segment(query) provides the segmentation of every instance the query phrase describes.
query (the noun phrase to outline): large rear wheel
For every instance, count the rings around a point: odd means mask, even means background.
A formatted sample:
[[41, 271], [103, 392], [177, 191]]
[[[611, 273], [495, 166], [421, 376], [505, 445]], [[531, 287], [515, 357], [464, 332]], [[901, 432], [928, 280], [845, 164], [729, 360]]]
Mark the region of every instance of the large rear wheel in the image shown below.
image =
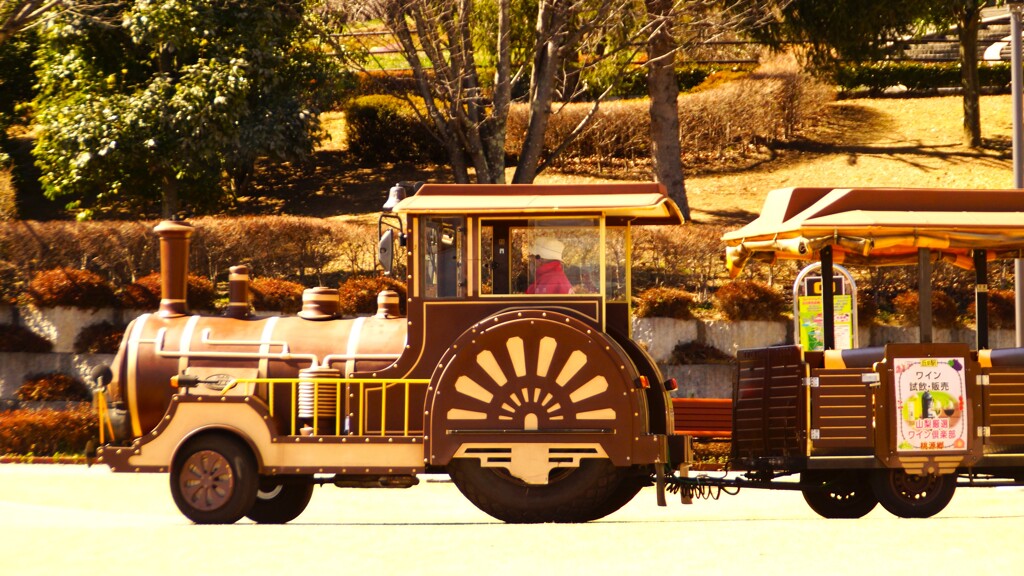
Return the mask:
[[950, 501], [956, 489], [956, 475], [921, 475], [909, 474], [901, 469], [875, 470], [871, 478], [873, 492], [884, 508], [894, 515], [905, 518], [925, 518], [933, 516], [943, 510]]
[[255, 503], [245, 516], [260, 524], [281, 524], [289, 522], [296, 518], [305, 510], [312, 496], [314, 485], [301, 479], [284, 479], [264, 476], [260, 478], [259, 489], [257, 493]]
[[[612, 512], [628, 500], [622, 492], [621, 503], [613, 508], [608, 504], [627, 477], [624, 469], [617, 468], [607, 459], [583, 459], [578, 468], [557, 468], [551, 471], [548, 484], [532, 485], [519, 480], [502, 468], [481, 467], [479, 460], [458, 458], [449, 463], [448, 470], [453, 482], [468, 499], [481, 510], [495, 518], [509, 523], [582, 522], [596, 519]], [[636, 493], [631, 486], [628, 490], [630, 499]]]
[[172, 464], [170, 479], [172, 496], [179, 510], [188, 518], [198, 524], [231, 524], [242, 518], [253, 506], [258, 488], [257, 469], [254, 457], [248, 447], [236, 439], [220, 435], [204, 435], [191, 440], [176, 454]]
[[867, 473], [853, 470], [841, 471], [822, 470], [801, 472], [801, 483], [817, 485], [821, 487], [807, 489], [802, 492], [805, 500], [812, 510], [825, 518], [839, 519], [860, 518], [872, 511], [878, 505], [878, 500], [872, 491]]

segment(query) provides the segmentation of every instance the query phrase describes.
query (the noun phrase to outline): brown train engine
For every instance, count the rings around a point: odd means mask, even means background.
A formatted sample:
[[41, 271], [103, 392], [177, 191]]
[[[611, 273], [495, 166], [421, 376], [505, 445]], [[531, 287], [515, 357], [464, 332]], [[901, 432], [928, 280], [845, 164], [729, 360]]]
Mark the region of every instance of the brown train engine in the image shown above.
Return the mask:
[[[398, 294], [383, 292], [376, 316], [339, 319], [337, 290], [307, 289], [299, 317], [252, 318], [248, 314], [246, 269], [233, 268], [228, 318], [188, 315], [184, 300], [190, 227], [180, 222], [160, 223], [163, 293], [159, 312], [138, 317], [128, 328], [99, 408], [106, 442], [97, 457], [117, 472], [169, 472], [174, 500], [186, 516], [199, 523], [234, 522], [245, 515], [258, 522], [287, 522], [303, 512], [315, 485], [407, 487], [423, 472], [448, 472], [461, 491], [483, 511], [508, 522], [587, 521], [613, 512], [682, 459], [681, 439], [673, 435], [667, 387], [652, 360], [629, 338], [631, 225], [678, 223], [680, 214], [659, 185], [578, 186], [425, 186], [382, 218], [381, 262], [388, 271], [396, 237], [407, 248], [408, 316], [399, 316]], [[543, 275], [560, 270], [559, 283], [544, 284]]]

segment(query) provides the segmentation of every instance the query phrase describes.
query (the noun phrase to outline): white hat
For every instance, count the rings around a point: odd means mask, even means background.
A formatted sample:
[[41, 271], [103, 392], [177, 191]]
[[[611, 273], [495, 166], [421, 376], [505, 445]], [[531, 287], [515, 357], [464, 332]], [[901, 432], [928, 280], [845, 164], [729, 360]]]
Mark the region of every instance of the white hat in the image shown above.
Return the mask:
[[556, 239], [551, 237], [539, 237], [534, 241], [531, 253], [547, 260], [561, 260], [564, 247], [563, 243]]

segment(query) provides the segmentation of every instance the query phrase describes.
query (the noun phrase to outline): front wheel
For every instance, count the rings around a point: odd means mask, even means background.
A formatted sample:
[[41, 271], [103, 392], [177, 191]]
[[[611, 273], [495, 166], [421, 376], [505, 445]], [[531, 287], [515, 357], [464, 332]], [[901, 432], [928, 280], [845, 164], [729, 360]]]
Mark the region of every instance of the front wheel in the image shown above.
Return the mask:
[[257, 469], [254, 456], [246, 445], [237, 439], [219, 435], [204, 435], [189, 441], [175, 456], [171, 467], [170, 480], [172, 496], [179, 510], [188, 518], [198, 524], [231, 524], [243, 517], [253, 506], [258, 488]]
[[956, 475], [921, 475], [909, 474], [901, 469], [892, 469], [888, 470], [876, 470], [871, 479], [873, 492], [884, 508], [894, 515], [905, 518], [925, 518], [933, 516], [943, 510], [950, 501], [956, 488]]
[[860, 518], [872, 511], [878, 505], [878, 500], [872, 491], [867, 473], [860, 471], [824, 471], [802, 471], [800, 480], [802, 484], [813, 484], [821, 487], [802, 490], [803, 496], [810, 508], [824, 518], [837, 519], [845, 519]]
[[[617, 468], [607, 459], [583, 459], [578, 468], [561, 468], [553, 470], [548, 485], [530, 485], [514, 477], [502, 468], [486, 468], [481, 466], [478, 459], [459, 459], [449, 462], [448, 470], [453, 482], [466, 497], [481, 510], [495, 518], [508, 523], [583, 522], [596, 519], [614, 511], [607, 503], [616, 495], [624, 479], [624, 469]], [[630, 497], [636, 493], [629, 487]]]
[[297, 479], [293, 481], [271, 477], [261, 477], [255, 503], [245, 516], [260, 524], [283, 524], [295, 519], [305, 510], [311, 498], [314, 487], [312, 483]]

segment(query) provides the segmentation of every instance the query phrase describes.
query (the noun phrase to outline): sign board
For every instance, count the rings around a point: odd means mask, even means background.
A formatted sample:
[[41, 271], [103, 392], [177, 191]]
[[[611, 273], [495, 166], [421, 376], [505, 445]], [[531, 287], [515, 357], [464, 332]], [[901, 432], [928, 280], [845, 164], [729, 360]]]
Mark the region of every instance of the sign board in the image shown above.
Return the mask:
[[[823, 330], [822, 301], [822, 296], [802, 296], [798, 298], [799, 314], [799, 328], [800, 344], [805, 351], [824, 350]], [[836, 350], [850, 349], [854, 347], [852, 301], [851, 295], [836, 295], [834, 299], [834, 334]]]
[[896, 452], [959, 452], [967, 450], [969, 441], [965, 405], [966, 390], [965, 359], [956, 357], [940, 357], [936, 358], [893, 358], [893, 371], [895, 382], [895, 414]]
[[[800, 272], [794, 285], [794, 318], [796, 325], [796, 334], [803, 350], [808, 351], [824, 350], [822, 290], [822, 278], [820, 274], [820, 264], [816, 263], [806, 267]], [[856, 348], [857, 344], [856, 299], [856, 286], [850, 273], [839, 266], [835, 266], [836, 273], [833, 277], [833, 329], [835, 348], [840, 350]]]

